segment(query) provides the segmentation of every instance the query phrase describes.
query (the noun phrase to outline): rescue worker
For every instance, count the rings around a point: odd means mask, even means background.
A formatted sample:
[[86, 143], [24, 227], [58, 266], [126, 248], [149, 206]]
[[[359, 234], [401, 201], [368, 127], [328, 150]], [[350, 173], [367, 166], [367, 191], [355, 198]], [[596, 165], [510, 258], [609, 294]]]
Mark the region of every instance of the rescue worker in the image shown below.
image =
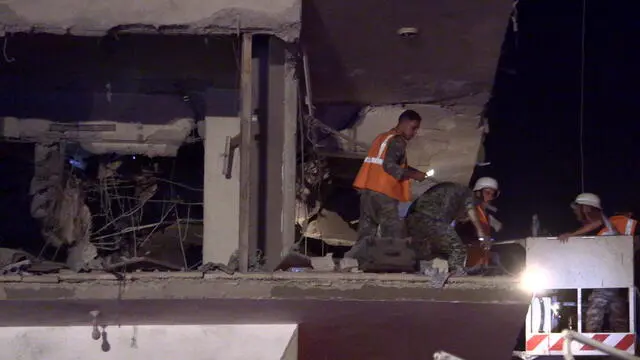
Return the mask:
[[582, 193], [577, 196], [571, 206], [578, 221], [582, 223], [582, 226], [573, 232], [561, 234], [558, 238], [561, 242], [566, 242], [568, 238], [572, 237], [583, 236], [608, 235], [617, 235], [618, 231], [604, 215], [600, 199], [597, 195], [590, 193]]
[[[476, 271], [481, 271], [486, 270], [493, 258], [493, 262], [498, 265], [499, 261], [498, 254], [492, 254], [489, 249], [490, 241], [478, 242], [477, 239], [475, 229], [464, 224], [460, 224], [456, 230], [468, 247], [467, 252], [466, 267], [471, 267]], [[491, 239], [492, 228], [491, 221], [491, 217], [488, 212], [488, 208], [493, 200], [498, 196], [498, 183], [494, 178], [488, 177], [481, 177], [475, 183], [473, 189], [474, 195], [478, 203], [476, 207], [478, 218], [484, 234]]]
[[416, 135], [422, 119], [416, 111], [406, 110], [399, 116], [397, 125], [392, 129], [379, 135], [375, 138], [361, 167], [354, 181], [353, 186], [360, 191], [360, 217], [358, 227], [358, 239], [356, 243], [344, 256], [354, 258], [356, 254], [364, 246], [366, 239], [375, 237], [380, 226], [380, 237], [397, 238], [405, 237], [404, 221], [399, 216], [398, 206], [399, 202], [407, 202], [411, 199], [410, 180], [422, 181], [427, 177], [425, 173], [409, 167], [406, 154], [407, 143]]
[[475, 198], [473, 191], [465, 186], [450, 182], [443, 182], [432, 187], [419, 197], [410, 207], [406, 219], [408, 233], [416, 250], [418, 259], [423, 261], [428, 255], [429, 248], [433, 248], [437, 252], [447, 256], [452, 275], [466, 275], [465, 266], [467, 252], [466, 247], [452, 225], [454, 221], [464, 221], [471, 220], [475, 228], [477, 237], [481, 241], [488, 241], [487, 235], [479, 220], [478, 211], [479, 200]]
[[[609, 218], [609, 223], [611, 224], [618, 234], [623, 235], [635, 236], [639, 235], [640, 229], [637, 225], [637, 220], [633, 219], [633, 214], [629, 212], [618, 212], [613, 216]], [[616, 234], [608, 232], [606, 228], [603, 228], [598, 235], [616, 235]]]
[[499, 194], [498, 182], [494, 178], [488, 177], [481, 177], [476, 182], [473, 189], [474, 194], [480, 203], [477, 206], [478, 217], [485, 235], [490, 237], [491, 231], [491, 226], [490, 217], [487, 212], [487, 208], [491, 203]]
[[[588, 299], [585, 323], [585, 332], [591, 333], [603, 331], [604, 316], [608, 313], [609, 319], [610, 330], [614, 332], [629, 332], [628, 313], [628, 307], [624, 300], [620, 295], [618, 289], [594, 289]], [[577, 220], [583, 224], [580, 228], [573, 232], [560, 235], [559, 240], [563, 242], [567, 241], [569, 237], [600, 235], [612, 235], [617, 234], [617, 230], [613, 227], [608, 219], [604, 215], [600, 199], [597, 195], [590, 193], [582, 193], [577, 196], [571, 206], [576, 216]]]

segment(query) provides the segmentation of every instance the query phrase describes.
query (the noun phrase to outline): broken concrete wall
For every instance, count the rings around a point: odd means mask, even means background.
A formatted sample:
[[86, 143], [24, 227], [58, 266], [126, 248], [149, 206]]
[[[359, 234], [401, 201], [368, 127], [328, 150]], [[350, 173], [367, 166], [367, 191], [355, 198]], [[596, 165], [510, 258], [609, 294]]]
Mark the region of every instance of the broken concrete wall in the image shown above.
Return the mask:
[[[423, 118], [419, 131], [415, 138], [411, 140], [407, 149], [407, 155], [410, 165], [422, 171], [433, 169], [435, 173], [434, 177], [441, 181], [454, 181], [465, 185], [469, 182], [478, 159], [484, 132], [480, 124], [481, 105], [469, 106], [455, 106], [410, 104], [405, 106], [391, 106], [369, 107], [363, 111], [363, 115], [352, 131], [344, 131], [344, 135], [355, 135], [355, 140], [365, 144], [370, 144], [376, 136], [383, 132], [388, 131], [396, 125], [399, 115], [405, 110], [409, 109], [416, 110]], [[347, 148], [352, 145], [343, 140], [342, 148]]]
[[[380, 133], [390, 130], [396, 125], [399, 115], [406, 109], [416, 110], [423, 118], [418, 134], [408, 145], [407, 156], [411, 166], [425, 172], [433, 170], [436, 181], [452, 181], [465, 185], [469, 183], [478, 160], [481, 155], [482, 141], [485, 129], [481, 122], [481, 115], [486, 96], [475, 96], [453, 104], [441, 105], [410, 104], [403, 106], [373, 106], [365, 108], [354, 126], [340, 132], [353, 141], [346, 140], [334, 136], [327, 139], [321, 144], [323, 153], [329, 154], [349, 165], [352, 169], [344, 172], [344, 184], [349, 187], [365, 154], [362, 149], [353, 146], [354, 141], [368, 146]], [[357, 214], [358, 200], [341, 193], [335, 196], [345, 200], [334, 206], [327, 206], [329, 202], [325, 199], [323, 207], [314, 219], [307, 225], [303, 222], [310, 217], [305, 207], [300, 203], [297, 210], [297, 220], [305, 229], [305, 236], [321, 239], [330, 245], [351, 245], [356, 239], [356, 228], [348, 223], [357, 220], [357, 216], [350, 218], [345, 218], [344, 214]], [[412, 182], [412, 193], [414, 200], [435, 183], [430, 181], [420, 183]], [[400, 204], [401, 215], [405, 213], [410, 203]], [[340, 167], [332, 167], [333, 172], [341, 171]], [[356, 157], [348, 160], [348, 164], [343, 157]]]
[[[204, 360], [222, 359], [227, 360], [279, 360], [289, 352], [290, 341], [296, 332], [297, 324], [279, 324], [277, 325], [202, 325], [111, 326], [98, 328], [99, 340], [92, 340], [93, 326], [42, 327], [0, 327], [0, 341], [4, 346], [1, 359], [43, 360], [95, 360], [102, 359], [133, 360], [140, 359], [173, 360], [177, 359]], [[91, 318], [87, 312], [88, 326]], [[247, 346], [248, 341], [252, 346]]]
[[191, 118], [177, 119], [168, 124], [156, 125], [147, 125], [132, 123], [125, 123], [110, 121], [90, 121], [79, 124], [62, 124], [43, 119], [19, 119], [11, 117], [0, 119], [0, 131], [7, 140], [26, 140], [36, 142], [47, 142], [51, 143], [66, 142], [78, 143], [83, 149], [93, 154], [106, 154], [110, 153], [125, 154], [143, 154], [150, 157], [159, 156], [171, 157], [176, 156], [178, 150], [188, 136], [195, 127], [195, 120]]
[[5, 0], [0, 3], [0, 21], [6, 32], [35, 31], [77, 35], [100, 36], [114, 28], [132, 26], [138, 30], [191, 33], [235, 33], [246, 29], [275, 34], [287, 40], [294, 40], [298, 37], [300, 25], [300, 0], [181, 0], [178, 7], [173, 0], [147, 0], [143, 1], [113, 0], [100, 2], [80, 0], [59, 0], [55, 2], [36, 0]]

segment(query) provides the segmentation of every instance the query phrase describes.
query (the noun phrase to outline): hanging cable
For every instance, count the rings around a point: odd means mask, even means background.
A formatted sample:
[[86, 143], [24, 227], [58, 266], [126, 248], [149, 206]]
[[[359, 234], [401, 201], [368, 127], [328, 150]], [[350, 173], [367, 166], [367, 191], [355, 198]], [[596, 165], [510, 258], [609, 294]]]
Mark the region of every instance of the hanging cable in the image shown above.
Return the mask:
[[585, 104], [584, 100], [585, 94], [585, 60], [586, 54], [585, 50], [586, 26], [586, 0], [582, 0], [582, 18], [581, 41], [581, 58], [580, 81], [580, 99], [579, 122], [579, 136], [580, 158], [580, 192], [585, 192], [585, 184], [584, 152], [584, 110]]

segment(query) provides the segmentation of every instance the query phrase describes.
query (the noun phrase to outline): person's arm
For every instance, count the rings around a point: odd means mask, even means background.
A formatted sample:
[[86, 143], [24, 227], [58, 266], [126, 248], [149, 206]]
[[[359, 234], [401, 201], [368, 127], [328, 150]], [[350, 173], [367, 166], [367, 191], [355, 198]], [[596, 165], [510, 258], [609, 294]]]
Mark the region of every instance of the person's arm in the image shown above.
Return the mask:
[[592, 222], [581, 227], [573, 232], [561, 234], [558, 238], [560, 241], [565, 242], [571, 237], [575, 237], [584, 235], [596, 230], [603, 226], [603, 221], [600, 219]]
[[419, 181], [425, 180], [425, 174], [412, 168], [403, 168], [401, 165], [406, 155], [406, 141], [399, 136], [396, 136], [389, 140], [389, 141], [383, 162], [383, 167], [384, 171], [399, 181], [403, 180], [412, 179]]
[[469, 194], [465, 201], [465, 206], [467, 214], [469, 218], [474, 226], [476, 230], [477, 237], [482, 240], [488, 237], [488, 234], [485, 234], [481, 223], [479, 219], [476, 203], [474, 199], [472, 194]]

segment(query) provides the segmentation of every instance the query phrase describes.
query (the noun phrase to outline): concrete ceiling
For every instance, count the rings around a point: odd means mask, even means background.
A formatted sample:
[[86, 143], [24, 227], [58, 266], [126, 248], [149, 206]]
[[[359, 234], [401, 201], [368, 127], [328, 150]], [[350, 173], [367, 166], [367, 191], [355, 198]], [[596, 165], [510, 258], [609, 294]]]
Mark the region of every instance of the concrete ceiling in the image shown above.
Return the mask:
[[178, 2], [171, 0], [146, 0], [142, 1], [120, 0], [97, 1], [81, 0], [0, 0], [0, 29], [9, 32], [18, 32], [31, 31], [93, 36], [100, 36], [114, 28], [132, 26], [138, 30], [159, 31], [165, 33], [177, 32], [182, 33], [234, 33], [241, 29], [275, 34], [286, 40], [294, 40], [298, 38], [300, 26], [300, 0], [182, 0]]
[[[314, 102], [355, 102], [369, 104], [386, 104], [404, 102], [437, 102], [490, 90], [493, 80], [512, 4], [510, 0], [486, 0], [472, 1], [460, 0], [438, 1], [403, 0], [307, 0], [303, 3], [302, 14], [303, 27], [301, 37], [309, 58]], [[420, 33], [414, 38], [402, 38], [395, 32], [402, 27], [416, 27]]]
[[[255, 0], [183, 0], [178, 8], [172, 0], [148, 0], [144, 1], [112, 0], [101, 2], [82, 0], [0, 0], [0, 34], [27, 31], [94, 36], [101, 36], [113, 29], [138, 32], [207, 34], [246, 31], [274, 34], [288, 41], [296, 41], [302, 25], [302, 40], [309, 58], [314, 102], [351, 102], [369, 104], [387, 104], [405, 102], [439, 102], [490, 90], [511, 8], [511, 0], [483, 0], [471, 2], [461, 0], [439, 1], [399, 0]], [[402, 38], [395, 32], [402, 27], [416, 27], [419, 32], [415, 38]]]

